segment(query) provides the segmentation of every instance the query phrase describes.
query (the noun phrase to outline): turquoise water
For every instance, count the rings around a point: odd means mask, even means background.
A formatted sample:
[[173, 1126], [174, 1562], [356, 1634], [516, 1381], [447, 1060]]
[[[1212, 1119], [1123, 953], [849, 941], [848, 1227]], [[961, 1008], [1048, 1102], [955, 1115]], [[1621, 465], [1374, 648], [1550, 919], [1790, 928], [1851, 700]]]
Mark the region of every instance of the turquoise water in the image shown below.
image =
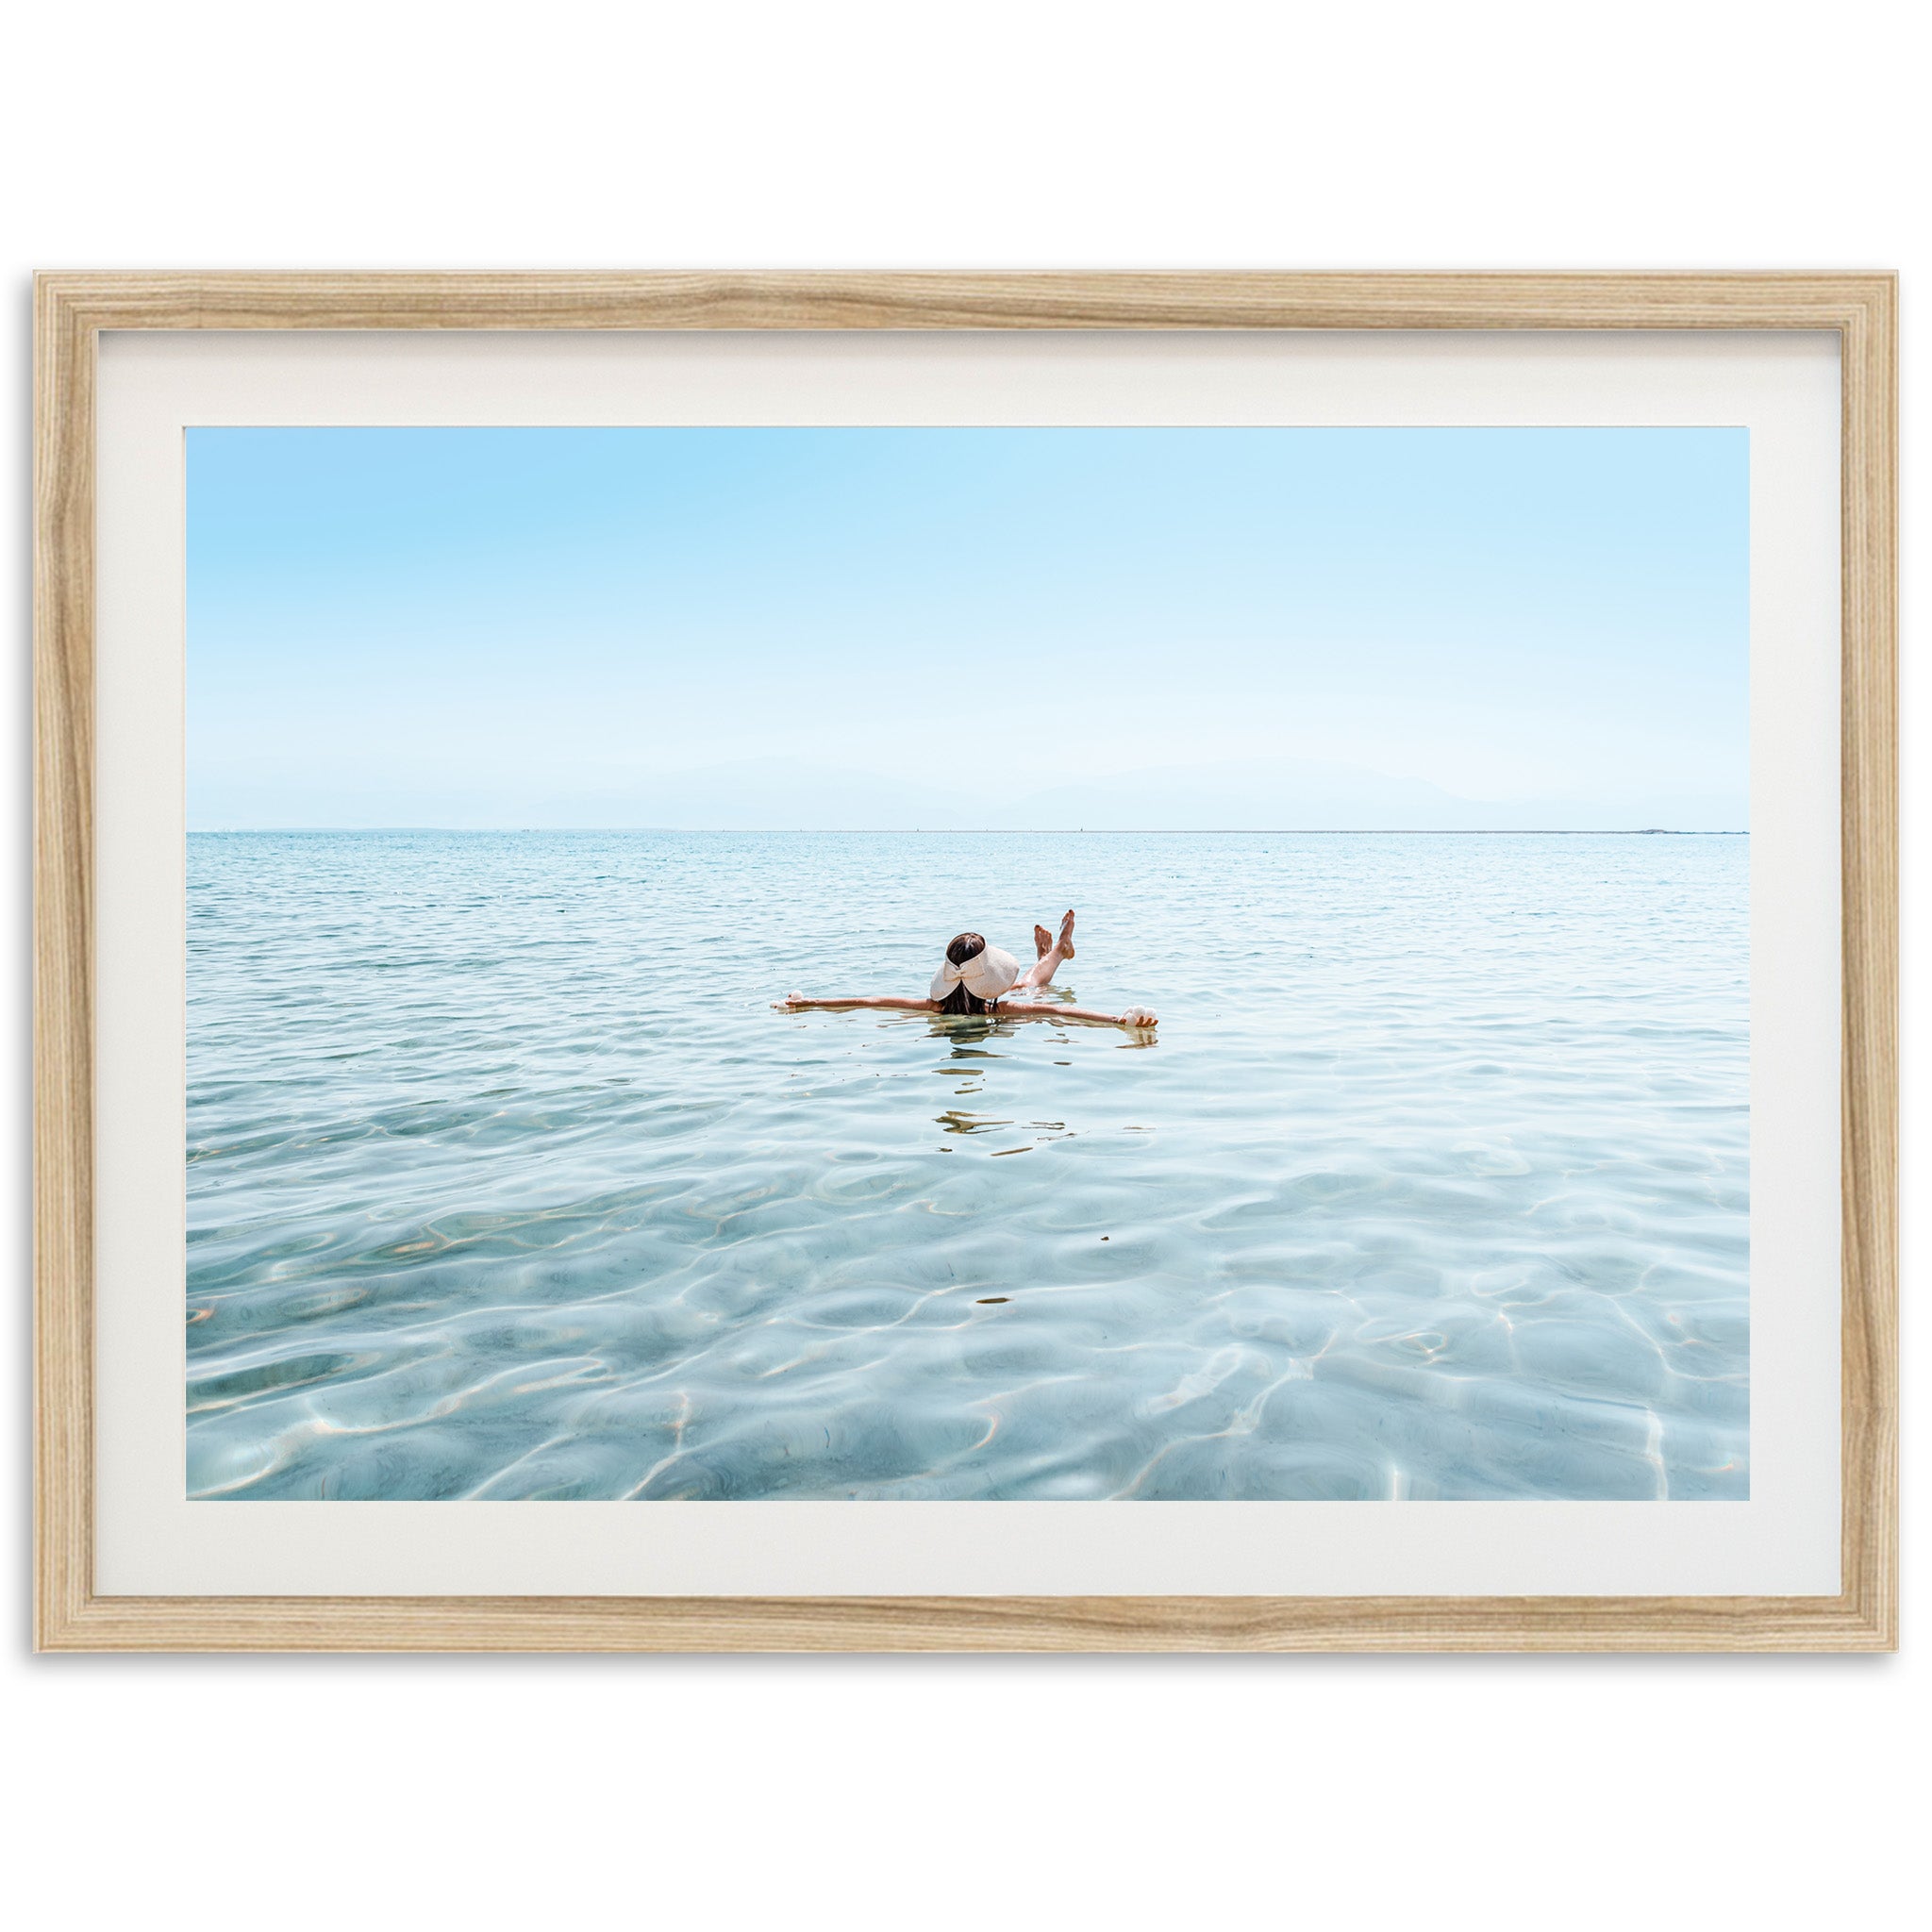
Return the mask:
[[[303, 1498], [1743, 1498], [1747, 1466], [1747, 840], [1740, 837], [483, 833], [196, 834], [189, 848], [188, 1489], [196, 1496]], [[1078, 952], [1055, 989], [1090, 1006], [1152, 1005], [1162, 1018], [1153, 1041], [1074, 1024], [770, 1010], [786, 991], [923, 992], [945, 940], [964, 925], [1030, 958], [1030, 927], [1076, 906]]]

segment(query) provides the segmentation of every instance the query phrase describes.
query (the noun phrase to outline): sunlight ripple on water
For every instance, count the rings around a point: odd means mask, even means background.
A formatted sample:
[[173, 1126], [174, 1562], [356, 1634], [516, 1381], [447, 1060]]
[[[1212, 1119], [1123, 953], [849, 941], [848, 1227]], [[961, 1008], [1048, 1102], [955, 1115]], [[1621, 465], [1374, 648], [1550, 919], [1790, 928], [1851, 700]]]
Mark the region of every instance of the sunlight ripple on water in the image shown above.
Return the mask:
[[[189, 841], [189, 1492], [242, 1498], [1741, 1498], [1747, 1495], [1747, 868], [1741, 836], [199, 834]], [[1158, 1041], [1074, 1025], [769, 1010], [787, 990], [923, 992], [944, 941], [964, 925], [1030, 958], [1032, 924], [1078, 907], [1078, 953], [1056, 989], [1089, 1005], [1156, 1007]]]

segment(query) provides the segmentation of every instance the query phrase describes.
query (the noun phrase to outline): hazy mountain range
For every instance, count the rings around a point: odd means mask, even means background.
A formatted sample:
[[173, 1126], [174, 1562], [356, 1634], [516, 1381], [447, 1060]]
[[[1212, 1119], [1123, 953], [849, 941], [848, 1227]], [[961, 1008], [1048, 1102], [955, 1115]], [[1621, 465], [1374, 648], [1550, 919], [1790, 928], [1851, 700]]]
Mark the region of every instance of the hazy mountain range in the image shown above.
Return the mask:
[[1737, 787], [1667, 792], [1638, 788], [1613, 797], [1487, 801], [1461, 798], [1429, 782], [1347, 764], [1296, 758], [1158, 768], [989, 792], [970, 783], [922, 785], [790, 759], [757, 759], [641, 777], [634, 782], [542, 797], [366, 787], [350, 797], [341, 790], [209, 781], [190, 788], [190, 824], [197, 827], [347, 826], [588, 826], [733, 830], [909, 829], [1274, 830], [1745, 829], [1747, 801]]

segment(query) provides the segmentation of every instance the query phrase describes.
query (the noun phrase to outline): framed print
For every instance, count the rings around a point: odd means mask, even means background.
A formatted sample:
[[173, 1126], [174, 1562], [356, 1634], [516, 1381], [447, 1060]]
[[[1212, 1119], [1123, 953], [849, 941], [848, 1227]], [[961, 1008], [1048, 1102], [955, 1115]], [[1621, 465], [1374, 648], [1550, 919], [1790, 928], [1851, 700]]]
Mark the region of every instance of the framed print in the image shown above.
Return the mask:
[[37, 1640], [57, 1649], [1884, 1650], [1895, 1642], [1895, 288], [1890, 276], [55, 275], [40, 281], [37, 380]]

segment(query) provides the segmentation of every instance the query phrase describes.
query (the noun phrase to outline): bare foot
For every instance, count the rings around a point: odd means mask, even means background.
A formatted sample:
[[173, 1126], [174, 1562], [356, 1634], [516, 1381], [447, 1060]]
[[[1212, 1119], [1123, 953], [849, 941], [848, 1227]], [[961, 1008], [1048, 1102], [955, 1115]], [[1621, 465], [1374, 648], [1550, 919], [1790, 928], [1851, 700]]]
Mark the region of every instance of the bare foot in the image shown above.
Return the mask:
[[1058, 945], [1059, 961], [1074, 958], [1074, 948], [1072, 936], [1074, 918], [1074, 912], [1070, 909], [1063, 918], [1058, 941], [1044, 925], [1035, 924], [1034, 931], [1037, 961], [1044, 961]]

